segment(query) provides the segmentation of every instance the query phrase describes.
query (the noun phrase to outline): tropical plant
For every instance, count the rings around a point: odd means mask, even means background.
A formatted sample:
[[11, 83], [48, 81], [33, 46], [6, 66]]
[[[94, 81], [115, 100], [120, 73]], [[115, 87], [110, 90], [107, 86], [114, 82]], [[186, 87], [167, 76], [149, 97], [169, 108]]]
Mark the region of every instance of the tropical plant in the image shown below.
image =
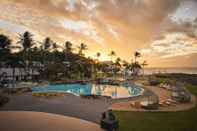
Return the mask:
[[20, 43], [22, 46], [24, 51], [26, 52], [30, 50], [35, 43], [34, 42], [32, 37], [34, 36], [29, 32], [27, 30], [25, 33], [21, 35], [20, 33], [19, 35], [19, 39], [21, 39], [17, 42]]
[[119, 57], [118, 57], [115, 62], [115, 63], [116, 66], [120, 66], [121, 68], [121, 64], [120, 61], [121, 63], [121, 58]]
[[65, 50], [65, 53], [69, 54], [72, 53], [73, 49], [72, 47], [72, 43], [70, 41], [66, 41], [65, 45], [64, 49], [65, 48], [64, 52]]
[[143, 71], [143, 76], [144, 74], [144, 70], [145, 66], [149, 65], [148, 64], [147, 61], [143, 61], [142, 65], [141, 63]]
[[127, 61], [123, 60], [122, 62], [123, 64], [122, 65], [125, 69], [129, 69], [130, 65]]
[[133, 63], [132, 63], [130, 67], [131, 73], [132, 71], [133, 76], [138, 76], [139, 74], [140, 69], [142, 69], [141, 65], [137, 62]]
[[97, 59], [98, 61], [101, 55], [100, 51], [99, 53], [98, 51], [96, 55], [97, 57]]
[[53, 52], [57, 51], [58, 47], [57, 43], [53, 42], [55, 43], [52, 44]]
[[10, 54], [10, 50], [11, 40], [6, 36], [2, 34], [0, 36], [0, 61], [3, 61], [7, 59], [7, 58]]
[[141, 57], [141, 53], [136, 51], [134, 54], [135, 62], [136, 63], [137, 62], [137, 58]]
[[21, 35], [22, 34], [19, 34], [19, 38], [20, 40], [16, 43], [20, 43], [21, 44], [23, 48], [22, 53], [23, 51], [22, 55], [23, 53], [23, 60], [25, 64], [25, 69], [27, 74], [27, 71], [30, 72], [30, 66], [32, 62], [31, 59], [31, 49], [35, 44], [33, 38], [33, 36], [30, 32], [26, 31], [25, 33]]
[[70, 61], [69, 60], [70, 56], [72, 59], [73, 50], [72, 43], [70, 41], [66, 41], [63, 48], [64, 54], [64, 60]]
[[52, 41], [50, 37], [49, 37], [45, 38], [45, 39], [42, 46], [44, 48], [41, 48], [45, 51], [48, 51], [50, 48], [53, 42]]
[[113, 57], [117, 56], [116, 55], [115, 51], [111, 51], [109, 55], [111, 58], [111, 62], [113, 62]]
[[46, 37], [42, 43], [40, 44], [42, 44], [41, 47], [42, 61], [42, 62], [45, 66], [47, 60], [48, 60], [50, 59], [46, 56], [49, 54], [50, 49], [52, 46], [53, 42], [50, 37]]
[[0, 34], [0, 49], [9, 49], [10, 44], [11, 46], [11, 40], [8, 38], [9, 37], [2, 34]]
[[82, 43], [81, 44], [78, 48], [79, 48], [79, 53], [77, 53], [81, 56], [84, 56], [84, 53], [82, 53], [88, 49], [86, 44]]

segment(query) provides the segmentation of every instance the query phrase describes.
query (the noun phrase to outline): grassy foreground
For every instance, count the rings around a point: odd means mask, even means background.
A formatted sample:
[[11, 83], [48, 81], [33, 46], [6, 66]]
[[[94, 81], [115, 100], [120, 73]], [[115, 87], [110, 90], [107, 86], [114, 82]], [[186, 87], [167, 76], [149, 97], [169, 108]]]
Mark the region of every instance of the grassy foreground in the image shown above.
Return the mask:
[[[197, 131], [197, 107], [194, 108], [188, 111], [175, 112], [158, 112], [154, 113], [148, 112], [126, 112], [116, 111], [115, 113], [118, 118], [120, 122], [120, 131]], [[192, 93], [197, 96], [197, 86], [193, 86], [189, 85], [187, 87], [190, 91]]]

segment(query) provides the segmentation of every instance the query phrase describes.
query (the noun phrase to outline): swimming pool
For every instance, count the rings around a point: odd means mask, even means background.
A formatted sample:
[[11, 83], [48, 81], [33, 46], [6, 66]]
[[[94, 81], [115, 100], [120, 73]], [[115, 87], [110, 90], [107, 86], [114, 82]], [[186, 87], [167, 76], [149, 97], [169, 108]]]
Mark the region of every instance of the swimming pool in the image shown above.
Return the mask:
[[83, 95], [94, 95], [105, 96], [109, 96], [113, 98], [126, 98], [130, 97], [137, 96], [141, 95], [143, 91], [143, 89], [135, 85], [131, 86], [119, 86], [105, 85], [87, 84], [59, 84], [57, 85], [49, 85], [46, 87], [35, 87], [31, 90], [33, 90], [33, 93], [70, 93], [78, 96]]

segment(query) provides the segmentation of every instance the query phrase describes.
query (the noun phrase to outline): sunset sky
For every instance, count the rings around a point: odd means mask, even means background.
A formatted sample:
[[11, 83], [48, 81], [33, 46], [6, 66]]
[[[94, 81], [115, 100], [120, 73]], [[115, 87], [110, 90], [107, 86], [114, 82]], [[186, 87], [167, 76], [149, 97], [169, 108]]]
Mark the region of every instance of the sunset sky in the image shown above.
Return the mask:
[[101, 52], [101, 60], [109, 60], [108, 54], [113, 49], [119, 57], [128, 61], [131, 61], [134, 52], [139, 50], [142, 54], [141, 62], [143, 60], [147, 60], [149, 64], [149, 67], [197, 67], [197, 0], [0, 0], [0, 33], [4, 33], [16, 40], [18, 33], [23, 33], [28, 30], [33, 33], [36, 40], [41, 41], [48, 36], [61, 45], [67, 40], [72, 41], [73, 45], [76, 46], [83, 42], [88, 45], [88, 49], [86, 56], [96, 57], [95, 56], [97, 52]]

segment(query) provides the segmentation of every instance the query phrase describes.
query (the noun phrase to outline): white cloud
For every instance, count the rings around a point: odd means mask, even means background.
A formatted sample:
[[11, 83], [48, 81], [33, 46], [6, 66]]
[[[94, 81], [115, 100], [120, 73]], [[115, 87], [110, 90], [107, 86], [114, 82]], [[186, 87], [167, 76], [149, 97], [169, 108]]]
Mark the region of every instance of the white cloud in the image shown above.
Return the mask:
[[73, 32], [81, 34], [97, 42], [103, 46], [104, 46], [103, 42], [104, 40], [103, 38], [99, 36], [97, 30], [96, 32], [96, 28], [92, 26], [91, 22], [81, 21], [76, 21], [68, 19], [63, 19], [65, 20], [61, 21], [62, 25], [66, 30], [73, 31]]
[[99, 6], [99, 2], [98, 1], [90, 0], [81, 0], [81, 4], [89, 11], [93, 11], [95, 9]]
[[171, 33], [173, 34], [169, 34], [165, 35], [165, 38], [161, 40], [157, 40], [152, 43], [150, 48], [146, 48], [141, 50], [144, 54], [154, 54], [160, 56], [162, 58], [168, 58], [172, 57], [188, 55], [190, 54], [197, 53], [197, 40], [189, 37], [186, 34], [182, 33]]
[[67, 8], [65, 9], [70, 11], [71, 11], [71, 12], [75, 10], [75, 5], [77, 1], [75, 0], [67, 0], [68, 3], [65, 8]]
[[114, 29], [115, 28], [110, 25], [106, 25], [108, 26], [106, 27], [109, 33], [117, 40], [119, 40], [119, 36], [118, 32]]
[[178, 23], [184, 21], [184, 22], [186, 21], [190, 21], [190, 22], [194, 20], [196, 17], [197, 19], [197, 12], [196, 14], [197, 10], [197, 2], [190, 0], [186, 0], [182, 2], [180, 6], [175, 12], [176, 13], [171, 14], [170, 16], [172, 20]]
[[28, 30], [26, 27], [22, 26], [20, 26], [16, 24], [6, 21], [0, 19], [0, 28], [13, 33], [23, 33]]

